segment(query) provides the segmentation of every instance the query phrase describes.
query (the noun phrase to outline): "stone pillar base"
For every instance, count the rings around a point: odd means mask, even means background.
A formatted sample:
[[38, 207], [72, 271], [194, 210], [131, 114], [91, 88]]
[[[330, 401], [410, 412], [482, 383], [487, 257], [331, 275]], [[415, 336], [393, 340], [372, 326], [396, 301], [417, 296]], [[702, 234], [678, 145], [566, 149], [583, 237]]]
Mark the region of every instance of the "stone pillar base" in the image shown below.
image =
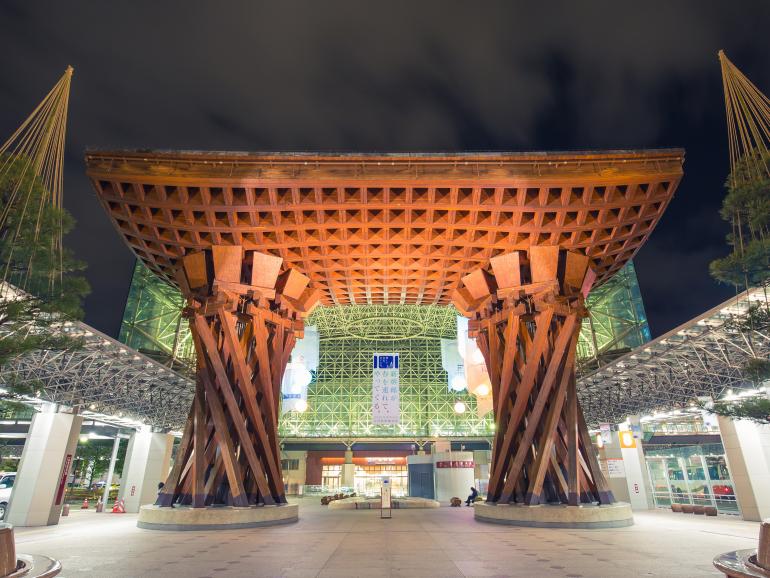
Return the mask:
[[154, 505], [146, 505], [141, 507], [136, 527], [143, 529], [178, 531], [224, 530], [265, 526], [293, 523], [298, 521], [298, 504], [284, 504], [279, 506], [219, 507], [195, 508], [185, 506], [171, 507], [162, 507]]
[[605, 505], [592, 505], [570, 506], [561, 504], [553, 505], [541, 505], [529, 506], [521, 504], [503, 504], [497, 505], [481, 502], [474, 504], [474, 516], [477, 521], [518, 526], [559, 528], [591, 529], [624, 527], [633, 525], [633, 517], [630, 504], [621, 502]]

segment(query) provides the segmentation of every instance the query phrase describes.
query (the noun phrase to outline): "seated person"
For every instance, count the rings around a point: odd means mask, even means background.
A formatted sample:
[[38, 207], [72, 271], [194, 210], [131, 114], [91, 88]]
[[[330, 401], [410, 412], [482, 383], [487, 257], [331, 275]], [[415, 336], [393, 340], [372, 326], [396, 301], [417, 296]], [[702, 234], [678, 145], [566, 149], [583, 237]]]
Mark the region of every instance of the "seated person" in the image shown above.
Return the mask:
[[471, 487], [471, 493], [468, 497], [466, 501], [466, 506], [470, 506], [475, 500], [478, 495], [478, 492], [475, 487]]

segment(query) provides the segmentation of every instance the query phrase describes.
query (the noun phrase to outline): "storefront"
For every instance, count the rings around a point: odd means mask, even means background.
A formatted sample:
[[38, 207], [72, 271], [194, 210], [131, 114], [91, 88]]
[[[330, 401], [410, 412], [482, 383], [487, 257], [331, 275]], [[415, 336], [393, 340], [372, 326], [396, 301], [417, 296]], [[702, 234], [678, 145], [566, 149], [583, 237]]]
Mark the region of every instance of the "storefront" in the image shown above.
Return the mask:
[[321, 482], [325, 489], [329, 491], [347, 491], [351, 489], [360, 495], [379, 495], [383, 477], [389, 477], [391, 481], [392, 492], [393, 496], [406, 496], [408, 492], [408, 477], [406, 458], [402, 456], [377, 456], [375, 457], [353, 457], [352, 461], [355, 467], [353, 482], [353, 488], [347, 487], [342, 484], [344, 457], [324, 457], [320, 458], [322, 471]]
[[735, 494], [734, 486], [728, 468], [721, 442], [712, 444], [675, 447], [664, 449], [645, 449], [645, 455], [656, 507], [667, 508], [673, 503], [715, 506], [720, 513], [740, 515], [740, 511]]

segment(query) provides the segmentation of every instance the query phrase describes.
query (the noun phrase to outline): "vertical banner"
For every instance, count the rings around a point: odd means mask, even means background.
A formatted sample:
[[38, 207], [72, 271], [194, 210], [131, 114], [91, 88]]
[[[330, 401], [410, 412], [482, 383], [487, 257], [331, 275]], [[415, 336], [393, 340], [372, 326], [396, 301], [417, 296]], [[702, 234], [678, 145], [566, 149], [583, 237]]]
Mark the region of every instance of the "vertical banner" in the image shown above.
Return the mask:
[[281, 413], [292, 411], [302, 412], [307, 409], [308, 387], [312, 380], [312, 371], [317, 371], [319, 364], [319, 358], [320, 340], [318, 331], [315, 326], [305, 327], [304, 337], [296, 342], [291, 355], [291, 360], [287, 365], [282, 379], [281, 392], [282, 396]]
[[599, 428], [602, 440], [604, 445], [608, 445], [612, 444], [612, 439], [611, 424], [600, 424]]
[[372, 424], [377, 425], [397, 425], [400, 421], [399, 372], [399, 353], [389, 353], [387, 354], [374, 354], [373, 359], [372, 406]]
[[459, 392], [467, 389], [467, 384], [465, 378], [465, 374], [464, 363], [459, 350], [457, 340], [452, 340], [441, 338], [441, 345], [442, 368], [447, 372], [448, 384], [448, 391], [453, 392]]

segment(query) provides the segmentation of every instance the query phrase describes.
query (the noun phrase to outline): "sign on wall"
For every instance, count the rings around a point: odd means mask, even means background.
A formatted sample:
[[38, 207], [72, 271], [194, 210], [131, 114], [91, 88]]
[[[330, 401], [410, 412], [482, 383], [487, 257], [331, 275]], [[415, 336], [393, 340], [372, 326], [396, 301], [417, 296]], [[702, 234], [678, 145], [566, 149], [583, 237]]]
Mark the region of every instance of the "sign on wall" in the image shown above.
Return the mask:
[[609, 458], [600, 460], [600, 467], [606, 478], [622, 478], [626, 477], [626, 473], [624, 463], [622, 458]]
[[633, 449], [637, 447], [635, 436], [634, 436], [632, 431], [626, 430], [618, 431], [618, 435], [621, 449]]
[[62, 500], [66, 486], [67, 480], [69, 476], [70, 467], [72, 462], [73, 454], [67, 454], [65, 460], [62, 471], [60, 480], [57, 491], [55, 504], [58, 506], [62, 504]]
[[386, 354], [374, 354], [373, 359], [372, 413], [372, 424], [377, 425], [394, 425], [399, 423], [400, 419], [399, 372], [399, 353], [388, 353]]
[[474, 468], [474, 460], [448, 460], [446, 461], [437, 461], [435, 465], [436, 468]]

